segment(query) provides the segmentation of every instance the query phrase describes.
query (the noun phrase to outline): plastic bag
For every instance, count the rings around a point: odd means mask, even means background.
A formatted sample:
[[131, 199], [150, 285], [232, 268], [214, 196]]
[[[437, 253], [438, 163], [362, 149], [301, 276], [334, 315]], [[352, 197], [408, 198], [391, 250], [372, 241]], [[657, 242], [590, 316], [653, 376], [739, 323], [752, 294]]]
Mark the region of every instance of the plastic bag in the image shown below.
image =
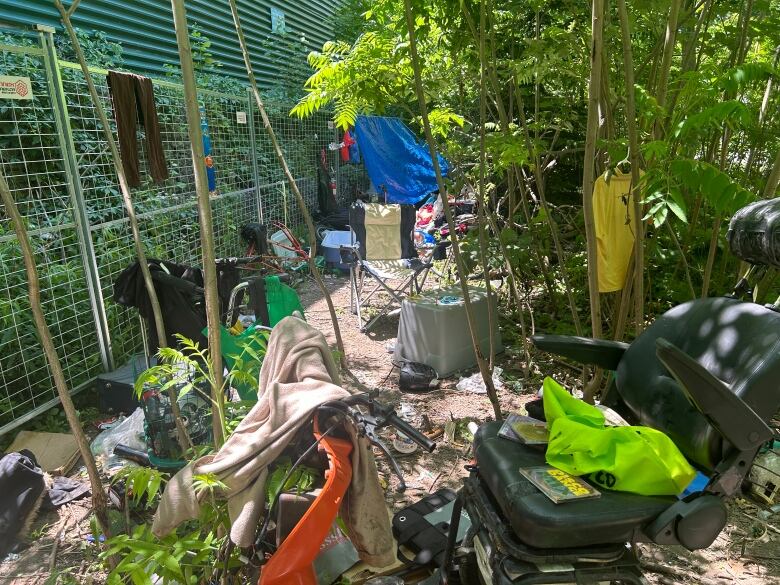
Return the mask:
[[[460, 379], [455, 388], [460, 391], [466, 391], [479, 394], [486, 394], [487, 390], [480, 371], [468, 377]], [[493, 383], [497, 390], [501, 390], [503, 387], [503, 382], [501, 378], [503, 371], [501, 367], [495, 367], [492, 376]]]
[[92, 442], [90, 447], [93, 454], [97, 457], [111, 457], [117, 444], [121, 444], [137, 450], [146, 451], [147, 446], [144, 437], [144, 425], [145, 419], [143, 409], [137, 408], [132, 414], [113, 427], [100, 433]]
[[599, 409], [572, 396], [549, 376], [544, 382], [544, 409], [550, 436], [545, 459], [550, 465], [576, 476], [587, 475], [589, 480], [605, 488], [644, 495], [679, 495], [697, 474], [671, 439], [661, 432], [648, 427], [632, 426], [606, 427], [604, 414]]

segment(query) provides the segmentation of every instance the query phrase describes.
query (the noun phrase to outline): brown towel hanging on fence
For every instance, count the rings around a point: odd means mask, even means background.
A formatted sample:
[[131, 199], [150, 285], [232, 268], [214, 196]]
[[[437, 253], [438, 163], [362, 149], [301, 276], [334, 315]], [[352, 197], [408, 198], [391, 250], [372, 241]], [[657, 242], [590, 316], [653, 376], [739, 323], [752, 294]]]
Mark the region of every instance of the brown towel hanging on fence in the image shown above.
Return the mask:
[[160, 128], [155, 106], [153, 85], [151, 79], [133, 74], [113, 71], [108, 71], [108, 83], [113, 99], [114, 116], [116, 121], [123, 167], [129, 186], [136, 187], [141, 184], [137, 135], [137, 125], [140, 115], [140, 123], [145, 129], [147, 157], [148, 157], [151, 175], [155, 182], [161, 183], [169, 177], [160, 132]]

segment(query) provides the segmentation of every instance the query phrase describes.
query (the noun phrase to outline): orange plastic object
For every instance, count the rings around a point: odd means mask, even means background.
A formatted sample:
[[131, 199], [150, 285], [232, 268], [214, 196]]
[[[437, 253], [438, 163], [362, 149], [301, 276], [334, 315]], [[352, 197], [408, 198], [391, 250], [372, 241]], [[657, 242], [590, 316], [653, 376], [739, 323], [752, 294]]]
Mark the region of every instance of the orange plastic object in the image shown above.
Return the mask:
[[[327, 436], [321, 440], [320, 445], [325, 451], [329, 460], [329, 469], [326, 473], [326, 482], [321, 492], [301, 519], [267, 563], [262, 567], [258, 585], [317, 585], [317, 579], [312, 564], [332, 526], [352, 476], [351, 458], [352, 443], [346, 440]], [[315, 416], [314, 437], [321, 438]]]

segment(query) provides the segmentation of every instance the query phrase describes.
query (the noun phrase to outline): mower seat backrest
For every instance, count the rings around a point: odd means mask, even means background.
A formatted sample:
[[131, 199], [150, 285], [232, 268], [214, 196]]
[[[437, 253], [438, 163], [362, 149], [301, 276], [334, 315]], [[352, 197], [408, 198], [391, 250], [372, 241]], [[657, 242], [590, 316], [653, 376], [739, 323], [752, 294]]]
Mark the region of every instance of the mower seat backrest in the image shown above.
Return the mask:
[[689, 460], [706, 470], [712, 470], [723, 459], [728, 447], [721, 436], [688, 400], [676, 381], [656, 356], [656, 339], [663, 338], [674, 344], [725, 383], [765, 421], [769, 421], [780, 406], [780, 314], [760, 305], [724, 298], [708, 298], [695, 300], [673, 308], [660, 317], [629, 346], [619, 364], [616, 374], [616, 389], [624, 405], [639, 424], [655, 428], [669, 435]]

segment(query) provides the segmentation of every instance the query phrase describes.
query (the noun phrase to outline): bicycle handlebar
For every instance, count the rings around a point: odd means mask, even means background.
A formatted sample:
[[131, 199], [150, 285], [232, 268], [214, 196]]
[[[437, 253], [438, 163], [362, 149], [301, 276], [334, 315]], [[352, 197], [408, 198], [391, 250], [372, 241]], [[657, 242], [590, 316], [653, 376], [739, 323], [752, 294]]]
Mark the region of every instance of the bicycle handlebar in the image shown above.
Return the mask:
[[436, 443], [430, 439], [425, 435], [416, 429], [407, 422], [399, 417], [394, 412], [386, 417], [387, 422], [417, 444], [424, 450], [430, 453], [434, 451], [436, 447]]
[[434, 451], [437, 444], [397, 415], [394, 409], [389, 405], [377, 401], [368, 394], [357, 394], [344, 399], [342, 402], [348, 405], [353, 405], [358, 404], [368, 407], [369, 411], [376, 419], [376, 428], [381, 428], [390, 425], [394, 427], [413, 441], [423, 449], [428, 452]]

